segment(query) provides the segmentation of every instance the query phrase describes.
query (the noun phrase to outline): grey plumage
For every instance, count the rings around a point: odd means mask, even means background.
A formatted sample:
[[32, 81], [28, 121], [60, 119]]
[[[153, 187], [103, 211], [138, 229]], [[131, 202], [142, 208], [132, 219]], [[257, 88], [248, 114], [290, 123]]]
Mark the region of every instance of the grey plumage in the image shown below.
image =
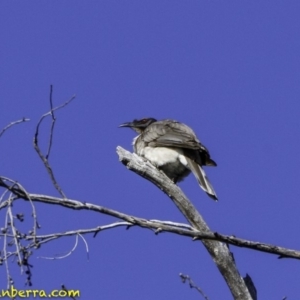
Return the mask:
[[148, 159], [154, 165], [160, 169], [170, 178], [176, 183], [182, 180], [192, 172], [196, 178], [201, 188], [213, 199], [217, 201], [217, 196], [202, 167], [203, 166], [216, 166], [216, 164], [210, 157], [209, 151], [200, 142], [191, 128], [184, 124], [170, 119], [159, 121], [153, 118], [145, 118], [140, 120], [136, 120], [122, 124], [120, 127], [129, 127], [136, 131], [139, 135], [134, 139], [133, 144], [135, 153]]

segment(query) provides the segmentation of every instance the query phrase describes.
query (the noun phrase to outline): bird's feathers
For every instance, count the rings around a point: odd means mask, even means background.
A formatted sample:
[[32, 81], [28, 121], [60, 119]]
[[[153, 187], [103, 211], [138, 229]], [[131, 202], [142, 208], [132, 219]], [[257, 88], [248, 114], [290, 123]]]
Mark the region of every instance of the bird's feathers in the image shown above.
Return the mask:
[[142, 135], [142, 139], [146, 142], [151, 143], [151, 146], [158, 147], [163, 146], [170, 147], [174, 146], [175, 147], [180, 147], [194, 149], [198, 149], [200, 142], [197, 138], [195, 134], [189, 127], [184, 124], [171, 120], [164, 120], [162, 121], [158, 121], [152, 124], [146, 128]]
[[210, 158], [209, 151], [201, 143], [197, 138], [195, 134], [191, 128], [184, 124], [173, 120], [164, 120], [155, 122], [150, 125], [143, 131], [139, 137], [139, 140], [143, 141], [147, 145], [151, 147], [169, 147], [180, 148], [184, 149], [185, 155], [187, 156], [201, 165], [216, 166], [216, 163]]
[[213, 188], [207, 176], [201, 166], [196, 163], [190, 159], [189, 158], [185, 158], [187, 159], [189, 169], [192, 171], [198, 182], [200, 186], [208, 195], [209, 196], [215, 200], [218, 200], [216, 193]]
[[192, 171], [202, 189], [213, 199], [217, 201], [217, 196], [204, 171], [201, 166], [216, 166], [216, 164], [210, 157], [209, 151], [205, 146], [201, 144], [193, 130], [185, 124], [169, 119], [158, 121], [152, 118], [144, 118], [146, 119], [136, 120], [122, 124], [121, 127], [130, 127], [140, 134], [134, 140], [134, 150], [137, 154], [146, 158], [157, 167], [164, 171], [165, 174], [175, 182], [181, 181], [184, 178]]

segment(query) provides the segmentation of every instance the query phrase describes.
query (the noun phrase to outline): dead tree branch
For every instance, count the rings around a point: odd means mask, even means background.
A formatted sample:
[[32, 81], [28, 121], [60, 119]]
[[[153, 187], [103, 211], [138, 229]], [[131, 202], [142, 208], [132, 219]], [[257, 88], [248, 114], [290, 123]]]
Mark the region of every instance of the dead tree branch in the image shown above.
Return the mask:
[[[51, 84], [50, 89], [50, 111], [44, 114], [40, 119], [36, 127], [36, 129], [33, 142], [34, 148], [38, 154], [42, 161], [49, 175], [54, 186], [59, 193], [63, 198], [67, 198], [56, 180], [48, 159], [51, 151], [53, 139], [54, 126], [55, 126], [56, 119], [54, 113], [55, 111], [64, 107], [70, 103], [71, 101], [75, 99], [75, 95], [74, 94], [71, 98], [61, 105], [57, 106], [58, 107], [53, 108], [53, 103], [52, 98], [53, 88]], [[43, 121], [47, 116], [51, 116], [52, 121], [49, 134], [49, 138], [48, 147], [46, 155], [43, 154], [39, 145], [39, 130], [40, 126]]]
[[13, 126], [21, 123], [30, 121], [30, 119], [26, 118], [22, 118], [22, 119], [12, 122], [6, 126], [4, 127], [0, 133], [0, 139], [1, 137], [4, 133], [7, 130], [11, 127]]
[[[171, 198], [171, 199], [188, 221], [193, 227], [202, 233], [207, 234], [214, 234], [209, 228], [202, 217], [193, 205], [177, 185], [176, 185], [164, 174], [147, 161], [127, 151], [118, 146], [117, 151], [120, 161], [130, 170], [149, 180], [153, 183]], [[242, 300], [248, 299], [252, 299], [247, 287], [236, 267], [235, 263], [227, 245], [218, 241], [203, 239], [202, 242], [210, 254], [212, 258], [226, 282], [234, 298]]]
[[[108, 208], [90, 203], [80, 201], [49, 196], [48, 195], [34, 194], [28, 192], [24, 192], [24, 186], [21, 190], [16, 184], [8, 185], [6, 181], [12, 182], [11, 180], [0, 176], [0, 186], [14, 193], [13, 202], [22, 199], [27, 201], [38, 202], [47, 204], [58, 205], [67, 208], [77, 210], [87, 210], [108, 215], [124, 221], [125, 222], [115, 222], [107, 225], [99, 226], [89, 229], [82, 229], [60, 233], [55, 233], [47, 235], [36, 235], [37, 243], [41, 243], [41, 240], [54, 239], [66, 236], [71, 236], [79, 234], [88, 234], [92, 233], [95, 235], [103, 230], [106, 230], [119, 227], [127, 227], [125, 228], [136, 226], [153, 230], [155, 234], [166, 232], [168, 232], [192, 238], [194, 241], [203, 239], [223, 242], [235, 246], [277, 255], [281, 258], [287, 258], [300, 259], [300, 251], [285, 248], [270, 244], [248, 240], [236, 237], [233, 235], [226, 235], [215, 232], [202, 232], [187, 224], [157, 220], [149, 220], [130, 215]], [[9, 200], [4, 200], [0, 205], [0, 210], [8, 207], [9, 203]], [[27, 235], [27, 240], [33, 240], [34, 235]], [[160, 172], [158, 173], [164, 176], [166, 176]]]

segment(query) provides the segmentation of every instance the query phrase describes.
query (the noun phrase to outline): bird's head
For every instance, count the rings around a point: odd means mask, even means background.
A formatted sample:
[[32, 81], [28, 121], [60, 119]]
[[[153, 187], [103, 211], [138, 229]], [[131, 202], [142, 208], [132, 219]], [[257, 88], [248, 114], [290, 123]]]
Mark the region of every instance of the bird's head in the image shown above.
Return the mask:
[[135, 118], [135, 120], [131, 122], [127, 122], [120, 125], [118, 126], [121, 127], [128, 127], [132, 129], [138, 133], [142, 133], [149, 125], [157, 121], [156, 119], [152, 118], [142, 118], [144, 119], [136, 120]]

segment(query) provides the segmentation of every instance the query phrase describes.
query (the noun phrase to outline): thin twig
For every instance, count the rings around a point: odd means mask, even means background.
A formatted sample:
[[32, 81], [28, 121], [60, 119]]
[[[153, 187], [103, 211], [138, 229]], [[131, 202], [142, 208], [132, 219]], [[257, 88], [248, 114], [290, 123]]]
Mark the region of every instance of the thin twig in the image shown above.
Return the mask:
[[78, 233], [78, 236], [82, 239], [84, 243], [86, 248], [87, 256], [88, 262], [89, 260], [89, 249], [87, 241], [85, 239], [82, 234]]
[[49, 257], [37, 257], [40, 258], [51, 260], [61, 259], [65, 258], [69, 256], [74, 252], [78, 245], [78, 235], [76, 235], [76, 238], [75, 243], [72, 249], [66, 254], [61, 256]]
[[[35, 248], [39, 248], [41, 245], [62, 237], [73, 236], [80, 236], [83, 240], [84, 241], [87, 253], [89, 260], [89, 252], [88, 245], [86, 241], [82, 235], [85, 234], [89, 234], [93, 233], [95, 234], [100, 232], [106, 230], [119, 227], [121, 226], [125, 227], [132, 226], [132, 224], [127, 222], [116, 222], [114, 223], [102, 226], [98, 226], [94, 228], [88, 229], [82, 229], [70, 231], [62, 233], [56, 233], [44, 235], [34, 236], [30, 235], [26, 235], [22, 238], [27, 241], [31, 241], [33, 240], [35, 241], [31, 243], [23, 247], [23, 248], [27, 250]], [[11, 252], [10, 254], [6, 256], [6, 259], [14, 255], [16, 255], [16, 252]], [[13, 238], [13, 235], [9, 234], [6, 234], [7, 237], [9, 237]], [[5, 234], [0, 234], [0, 236], [4, 236], [5, 238]]]
[[54, 128], [55, 123], [56, 119], [54, 115], [53, 104], [52, 97], [53, 91], [53, 87], [51, 84], [50, 89], [50, 105], [51, 111], [50, 109], [50, 114], [52, 118], [51, 129], [50, 128], [49, 141], [48, 150], [46, 156], [45, 156], [48, 161], [49, 157], [51, 151], [53, 138]]
[[6, 126], [4, 127], [0, 133], [0, 139], [1, 137], [4, 133], [7, 130], [11, 127], [18, 124], [29, 121], [31, 120], [27, 118], [22, 118], [22, 119], [12, 122]]
[[[64, 107], [70, 103], [71, 101], [75, 99], [75, 95], [74, 95], [68, 100], [64, 103], [54, 108], [53, 107], [52, 98], [52, 94], [53, 90], [51, 84], [50, 91], [50, 111], [44, 114], [40, 119], [36, 127], [36, 129], [33, 142], [34, 148], [43, 162], [46, 169], [54, 186], [59, 193], [63, 198], [66, 198], [66, 196], [59, 185], [55, 178], [53, 171], [49, 163], [48, 158], [49, 157], [52, 146], [53, 136], [53, 132], [56, 119], [53, 112]], [[40, 148], [38, 139], [39, 137], [39, 129], [42, 122], [47, 116], [51, 116], [52, 118], [52, 123], [49, 136], [49, 140], [48, 149], [46, 155], [43, 155], [43, 154]]]
[[[4, 185], [6, 181], [12, 183], [12, 187], [11, 185], [9, 189], [6, 190], [12, 190], [16, 188], [20, 191], [26, 195], [27, 199], [30, 203], [32, 208], [33, 226], [33, 236], [36, 236], [37, 230], [38, 227], [39, 229], [39, 223], [38, 225], [36, 210], [33, 202], [31, 197], [27, 192], [25, 188], [19, 183], [11, 179], [2, 176], [1, 178], [0, 176], [0, 187], [2, 182]], [[5, 202], [9, 205], [9, 201]], [[14, 198], [13, 200], [15, 200]], [[7, 188], [7, 185], [6, 186]]]
[[[20, 267], [21, 271], [21, 275], [24, 271], [22, 261], [23, 261], [21, 257], [21, 247], [17, 233], [14, 225], [14, 221], [11, 208], [12, 204], [12, 199], [11, 201], [10, 199], [9, 204], [7, 211], [8, 215], [10, 219], [10, 228], [11, 228], [14, 241], [16, 249], [16, 252], [18, 256], [18, 263]], [[12, 197], [8, 198], [11, 199], [11, 198]]]
[[5, 226], [3, 230], [5, 231], [4, 235], [3, 252], [3, 259], [5, 263], [7, 279], [7, 289], [11, 288], [10, 287], [10, 276], [8, 264], [7, 255], [7, 248], [6, 250], [7, 244], [7, 235], [6, 233], [8, 229], [8, 222], [7, 220], [8, 212], [6, 213], [5, 222]]
[[0, 206], [1, 204], [1, 203], [5, 196], [9, 191], [8, 189], [5, 189], [0, 198]]

